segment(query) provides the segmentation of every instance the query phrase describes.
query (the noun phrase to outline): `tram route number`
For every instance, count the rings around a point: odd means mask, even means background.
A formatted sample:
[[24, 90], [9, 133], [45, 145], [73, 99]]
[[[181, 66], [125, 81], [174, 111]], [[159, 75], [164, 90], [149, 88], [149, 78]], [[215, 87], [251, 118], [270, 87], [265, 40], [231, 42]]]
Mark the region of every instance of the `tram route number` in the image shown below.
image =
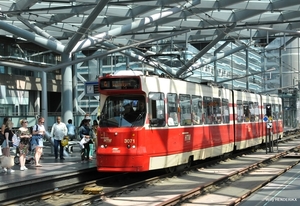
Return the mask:
[[135, 143], [135, 139], [124, 139], [124, 143], [126, 144]]
[[190, 141], [191, 140], [191, 136], [192, 135], [188, 134], [186, 135], [185, 136], [185, 141]]

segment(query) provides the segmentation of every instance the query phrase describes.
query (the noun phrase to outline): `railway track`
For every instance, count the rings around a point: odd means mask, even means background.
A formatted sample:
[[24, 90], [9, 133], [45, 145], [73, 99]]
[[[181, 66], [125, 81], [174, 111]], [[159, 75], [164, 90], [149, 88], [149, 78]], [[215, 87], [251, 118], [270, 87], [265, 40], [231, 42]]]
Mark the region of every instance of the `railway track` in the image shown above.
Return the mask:
[[[300, 162], [299, 158], [285, 158], [287, 154], [285, 151], [275, 156], [248, 166], [214, 181], [198, 187], [196, 187], [184, 193], [176, 195], [176, 196], [157, 205], [160, 206], [176, 205], [191, 206], [196, 204], [211, 205], [236, 205], [258, 190], [296, 165]], [[298, 151], [299, 148], [294, 148]]]
[[[264, 150], [259, 154], [256, 153], [243, 155], [239, 154], [235, 158], [226, 160], [214, 159], [210, 161], [206, 161], [201, 164], [179, 173], [167, 174], [162, 170], [146, 173], [140, 173], [137, 175], [134, 173], [123, 174], [95, 173], [97, 171], [81, 171], [80, 173], [67, 175], [59, 178], [57, 177], [51, 180], [58, 180], [67, 184], [60, 183], [60, 187], [51, 188], [31, 195], [24, 195], [23, 198], [14, 198], [1, 203], [4, 205], [19, 204], [26, 205], [58, 205], [99, 205], [100, 201], [102, 205], [119, 205], [124, 203], [124, 199], [131, 203], [128, 205], [134, 205], [131, 198], [139, 205], [144, 204], [144, 201], [154, 205], [164, 205], [187, 204], [186, 201], [192, 201], [195, 197], [199, 197], [203, 198], [214, 191], [220, 191], [227, 185], [231, 185], [255, 171], [261, 170], [272, 163], [280, 162], [280, 159], [296, 147], [291, 145], [300, 145], [300, 140], [295, 139], [289, 143], [285, 143], [281, 152], [277, 154], [271, 154], [263, 159], [259, 159]], [[237, 203], [250, 194], [253, 189], [249, 189], [246, 193], [235, 198], [235, 200], [227, 200], [227, 203], [232, 205]], [[90, 178], [80, 182], [71, 181], [67, 178], [73, 179], [79, 175]], [[95, 192], [83, 194], [86, 187], [91, 188], [95, 188]], [[38, 184], [49, 185], [48, 179]], [[298, 163], [294, 159], [292, 165]], [[265, 182], [272, 181], [269, 177]], [[265, 183], [260, 183], [260, 185], [264, 185]], [[280, 169], [283, 171], [288, 169]], [[182, 185], [186, 185], [181, 189]], [[255, 188], [260, 188], [256, 185]], [[141, 193], [144, 195], [137, 195]]]

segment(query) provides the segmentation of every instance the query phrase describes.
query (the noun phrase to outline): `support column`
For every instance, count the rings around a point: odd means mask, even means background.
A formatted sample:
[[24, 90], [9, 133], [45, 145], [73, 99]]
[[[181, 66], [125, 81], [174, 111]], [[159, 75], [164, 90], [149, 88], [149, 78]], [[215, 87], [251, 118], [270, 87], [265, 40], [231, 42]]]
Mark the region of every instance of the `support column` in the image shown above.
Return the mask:
[[[71, 65], [64, 68], [61, 68], [62, 81], [61, 94], [61, 103], [62, 109], [61, 111], [62, 115], [62, 120], [65, 124], [68, 120], [69, 119], [73, 119], [73, 98], [72, 91], [73, 93], [72, 80], [72, 76], [73, 78], [72, 71], [72, 67]], [[62, 54], [62, 61], [64, 62], [71, 61], [71, 55], [69, 54]]]
[[[247, 48], [245, 49], [246, 57], [246, 89], [249, 90], [249, 52]], [[255, 76], [251, 77], [254, 78], [254, 77]]]
[[47, 98], [48, 100], [47, 93], [47, 73], [43, 71], [41, 73], [42, 92], [40, 93], [42, 93], [41, 104], [41, 116], [45, 118], [44, 126], [47, 131], [48, 128], [48, 121], [47, 123], [48, 117], [48, 105]]

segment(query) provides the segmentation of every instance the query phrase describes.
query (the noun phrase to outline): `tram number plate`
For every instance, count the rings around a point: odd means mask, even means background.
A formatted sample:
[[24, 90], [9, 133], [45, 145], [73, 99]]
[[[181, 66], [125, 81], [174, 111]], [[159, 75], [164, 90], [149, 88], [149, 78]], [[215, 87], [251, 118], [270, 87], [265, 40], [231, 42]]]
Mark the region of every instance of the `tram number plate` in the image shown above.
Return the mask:
[[126, 144], [135, 143], [135, 139], [124, 139], [124, 143]]

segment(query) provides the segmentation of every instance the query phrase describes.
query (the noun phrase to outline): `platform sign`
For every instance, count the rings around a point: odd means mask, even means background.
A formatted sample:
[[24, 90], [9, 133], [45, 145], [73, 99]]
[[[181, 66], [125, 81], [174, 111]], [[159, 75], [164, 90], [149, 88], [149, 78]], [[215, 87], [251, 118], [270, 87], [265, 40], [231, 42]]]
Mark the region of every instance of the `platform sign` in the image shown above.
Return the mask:
[[99, 95], [99, 89], [98, 82], [85, 82], [85, 95], [88, 96], [95, 96]]
[[272, 128], [272, 122], [268, 122], [267, 124], [267, 128]]
[[266, 122], [268, 121], [268, 117], [266, 116], [264, 116], [263, 121]]

